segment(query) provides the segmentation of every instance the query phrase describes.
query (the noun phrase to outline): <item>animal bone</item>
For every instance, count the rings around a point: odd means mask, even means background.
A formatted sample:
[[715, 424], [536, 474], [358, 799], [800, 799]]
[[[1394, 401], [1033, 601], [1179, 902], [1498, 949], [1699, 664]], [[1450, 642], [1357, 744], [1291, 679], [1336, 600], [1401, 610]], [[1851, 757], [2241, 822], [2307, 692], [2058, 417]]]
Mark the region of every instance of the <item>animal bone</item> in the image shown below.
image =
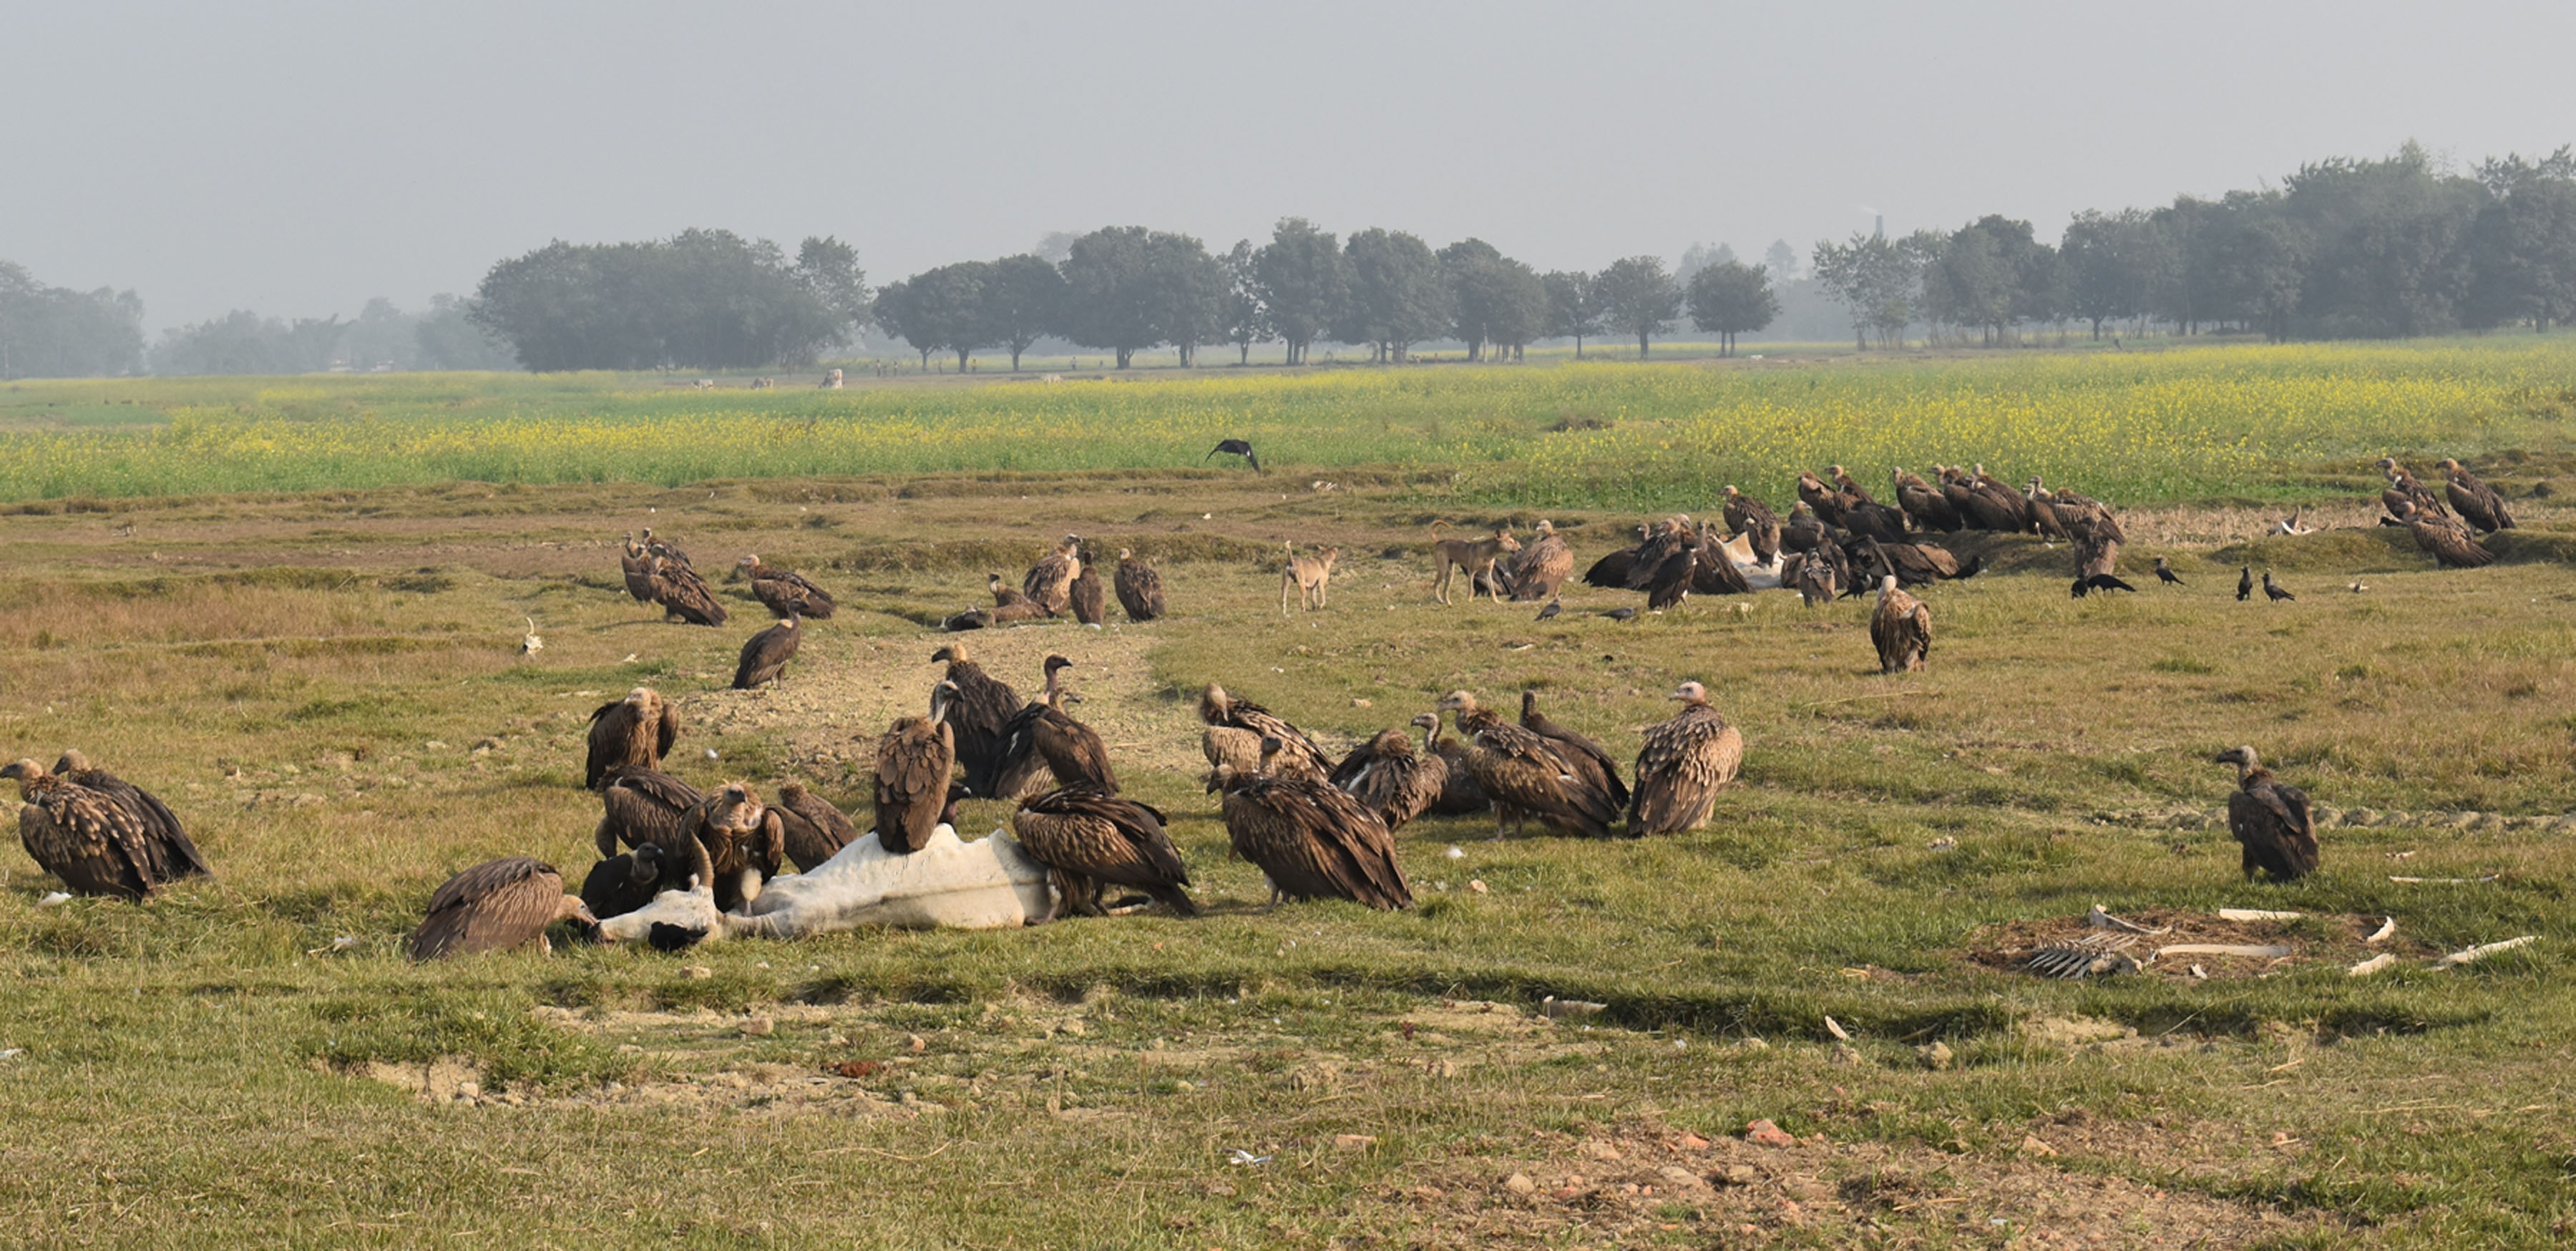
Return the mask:
[[2299, 919], [2303, 914], [2293, 911], [2281, 911], [2250, 909], [2220, 908], [2217, 913], [2221, 919], [2240, 922], [2255, 921], [2283, 921]]
[[2376, 973], [2395, 964], [2396, 957], [2391, 953], [2383, 952], [2350, 967], [2347, 971], [2348, 976], [2359, 977]]
[[2098, 903], [2093, 906], [2087, 918], [2088, 925], [2094, 928], [2108, 928], [2122, 930], [2132, 934], [2151, 935], [2166, 933], [2171, 927], [2150, 928], [2108, 913]]
[[2537, 936], [2526, 936], [2473, 946], [2448, 954], [2435, 962], [2433, 967], [2439, 969], [2456, 967], [2480, 960], [2490, 955], [2524, 946], [2537, 941]]
[[2166, 955], [2177, 954], [2241, 956], [2260, 958], [2279, 958], [2291, 955], [2294, 950], [2285, 945], [2181, 944], [2159, 948], [2155, 953], [2159, 958]]

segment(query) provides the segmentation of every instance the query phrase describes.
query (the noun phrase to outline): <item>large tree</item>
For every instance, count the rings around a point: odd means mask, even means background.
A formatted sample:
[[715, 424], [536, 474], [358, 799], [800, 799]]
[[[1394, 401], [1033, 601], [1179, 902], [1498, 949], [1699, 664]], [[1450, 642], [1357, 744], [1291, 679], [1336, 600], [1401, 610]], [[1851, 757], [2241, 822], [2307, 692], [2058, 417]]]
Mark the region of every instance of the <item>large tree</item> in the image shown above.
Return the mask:
[[1065, 317], [1066, 283], [1057, 267], [1036, 254], [1024, 253], [992, 262], [984, 273], [979, 300], [980, 337], [988, 344], [1009, 350], [1012, 372], [1020, 372], [1022, 355], [1041, 336], [1055, 331]]
[[1349, 280], [1348, 297], [1331, 334], [1340, 342], [1371, 345], [1373, 360], [1402, 364], [1412, 343], [1443, 336], [1451, 327], [1451, 295], [1437, 257], [1419, 237], [1406, 233], [1374, 228], [1353, 233], [1343, 249]]
[[1135, 353], [1163, 341], [1159, 304], [1160, 292], [1154, 269], [1150, 231], [1143, 227], [1109, 227], [1079, 237], [1071, 245], [1062, 269], [1067, 286], [1063, 333], [1077, 345], [1113, 351], [1117, 369], [1131, 368]]
[[1317, 228], [1302, 217], [1288, 217], [1277, 222], [1271, 241], [1254, 251], [1253, 266], [1262, 303], [1274, 331], [1286, 344], [1288, 365], [1306, 364], [1311, 343], [1329, 334], [1349, 296], [1349, 270], [1335, 235]]
[[1583, 340], [1606, 332], [1604, 312], [1598, 296], [1595, 276], [1581, 271], [1550, 271], [1540, 279], [1548, 302], [1544, 334], [1552, 338], [1568, 338], [1574, 340], [1576, 360], [1583, 359]]
[[142, 365], [141, 300], [131, 291], [119, 293], [103, 288], [88, 292], [44, 285], [16, 263], [0, 262], [0, 378], [89, 376], [131, 373]]
[[1446, 246], [1437, 253], [1451, 290], [1454, 321], [1452, 333], [1467, 345], [1470, 361], [1484, 359], [1487, 344], [1495, 345], [1497, 358], [1508, 356], [1545, 331], [1548, 307], [1547, 289], [1528, 265], [1504, 256], [1489, 244], [1473, 238]]
[[2152, 221], [2145, 212], [2131, 208], [2112, 215], [2090, 210], [2079, 213], [2064, 230], [2058, 250], [2058, 264], [2067, 311], [2090, 324], [2093, 339], [2101, 339], [2104, 322], [2141, 316], [2148, 311], [2157, 275]]
[[2564, 146], [2546, 158], [2530, 162], [2516, 154], [2482, 163], [2477, 174], [2493, 199], [2482, 210], [2471, 238], [2475, 270], [2471, 308], [2479, 323], [2489, 325], [2520, 321], [2542, 330], [2576, 315], [2576, 151]]
[[1236, 344], [1239, 352], [1238, 365], [1248, 365], [1249, 349], [1255, 343], [1270, 339], [1274, 333], [1258, 270], [1258, 253], [1249, 240], [1240, 240], [1221, 259], [1226, 283], [1222, 318], [1226, 341]]
[[1929, 255], [1937, 249], [1941, 236], [1927, 232], [1899, 241], [1875, 233], [1856, 233], [1843, 245], [1820, 240], [1813, 254], [1814, 277], [1832, 298], [1847, 309], [1860, 349], [1869, 348], [1873, 333], [1879, 347], [1902, 346], [1905, 330], [1915, 317], [1921, 296], [1921, 275]]
[[862, 267], [855, 248], [832, 236], [808, 237], [802, 241], [794, 268], [798, 281], [853, 333], [868, 324], [871, 303]]
[[1693, 323], [1701, 331], [1721, 335], [1721, 354], [1733, 356], [1737, 334], [1764, 329], [1777, 317], [1781, 308], [1764, 269], [1729, 260], [1703, 266], [1693, 275], [1686, 289], [1686, 300]]
[[1159, 338], [1177, 348], [1181, 367], [1194, 366], [1198, 345], [1227, 341], [1226, 310], [1227, 280], [1223, 264], [1208, 252], [1199, 239], [1184, 234], [1157, 232], [1149, 237], [1148, 248], [1157, 292]]
[[998, 344], [993, 316], [987, 305], [987, 291], [993, 276], [994, 264], [980, 261], [953, 263], [922, 272], [886, 289], [886, 293], [899, 293], [889, 302], [881, 292], [881, 320], [927, 359], [933, 351], [954, 353], [960, 374], [969, 371], [972, 352]]
[[810, 362], [821, 349], [847, 339], [850, 312], [827, 302], [809, 273], [795, 269], [776, 245], [716, 230], [689, 230], [664, 241], [595, 245], [554, 243], [495, 265], [479, 285], [470, 317], [512, 347], [523, 364], [532, 369], [744, 368]]
[[2052, 318], [2056, 307], [2055, 258], [2053, 250], [2037, 241], [2031, 223], [1987, 215], [1942, 239], [1922, 271], [1923, 312], [1935, 321], [1980, 328], [1987, 347], [2013, 342], [2012, 328], [2021, 321]]
[[2278, 208], [2302, 242], [2302, 328], [2335, 336], [2407, 336], [2437, 333], [2457, 327], [2473, 279], [2469, 235], [2489, 194], [2473, 179], [2443, 172], [2423, 149], [2410, 142], [2396, 156], [2380, 161], [2332, 160], [2309, 164], [2286, 179]]
[[1637, 337], [1641, 360], [1647, 355], [1651, 336], [1666, 331], [1681, 311], [1684, 298], [1659, 257], [1638, 254], [1612, 263], [1596, 278], [1596, 291], [1608, 327]]

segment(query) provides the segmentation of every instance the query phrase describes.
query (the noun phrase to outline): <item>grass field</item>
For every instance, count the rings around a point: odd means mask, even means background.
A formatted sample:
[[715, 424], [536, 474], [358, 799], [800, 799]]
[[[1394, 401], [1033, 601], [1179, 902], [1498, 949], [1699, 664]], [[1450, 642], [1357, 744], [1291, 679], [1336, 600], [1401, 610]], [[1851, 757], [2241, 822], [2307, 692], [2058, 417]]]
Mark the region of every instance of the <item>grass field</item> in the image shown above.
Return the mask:
[[[91, 383], [1, 391], [0, 758], [71, 747], [158, 790], [188, 819], [220, 875], [145, 905], [37, 905], [52, 885], [14, 847], [0, 852], [0, 1221], [32, 1245], [566, 1245], [615, 1239], [671, 1246], [2557, 1245], [2575, 1222], [2570, 764], [2576, 764], [2576, 515], [2531, 492], [2568, 470], [2558, 411], [2576, 351], [2507, 345], [2228, 350], [2127, 360], [1467, 371], [932, 388], [841, 395], [615, 392], [602, 380]], [[840, 935], [677, 956], [576, 946], [416, 969], [399, 958], [427, 893], [452, 870], [525, 852], [580, 873], [596, 801], [578, 789], [582, 717], [610, 694], [650, 682], [680, 702], [689, 725], [673, 767], [696, 782], [793, 777], [864, 809], [864, 744], [938, 669], [925, 625], [1068, 530], [1161, 555], [1176, 614], [1104, 630], [988, 631], [970, 641], [1006, 679], [1033, 686], [1038, 660], [1078, 660], [1083, 711], [1136, 790], [1167, 810], [1211, 915], [1084, 920], [1011, 933]], [[1541, 499], [1583, 564], [1635, 520], [1628, 499], [1713, 511], [1708, 483], [1736, 479], [1785, 506], [1776, 457], [1824, 457], [1882, 475], [1889, 456], [2043, 473], [2132, 507], [2128, 560], [2170, 556], [2190, 585], [2110, 600], [2069, 601], [2063, 549], [1980, 539], [1994, 572], [1928, 591], [1940, 633], [1928, 674], [1875, 675], [1861, 603], [1701, 599], [1623, 626], [1592, 614], [1636, 597], [1584, 589], [1542, 626], [1523, 607], [1428, 603], [1424, 523], [1534, 519]], [[1398, 836], [1423, 906], [1405, 915], [1334, 904], [1265, 911], [1198, 785], [1192, 695], [1219, 679], [1341, 746], [1464, 686], [1504, 703], [1534, 686], [1558, 718], [1632, 754], [1672, 684], [1698, 678], [1750, 740], [1744, 779], [1705, 831], [1647, 843], [1490, 838], [1484, 820], [1424, 820]], [[806, 570], [855, 609], [815, 624], [778, 689], [720, 689], [758, 607], [722, 631], [664, 625], [617, 584], [617, 532], [652, 524], [708, 567], [752, 551]], [[2433, 572], [2402, 535], [2369, 526], [2359, 467], [2382, 449], [2457, 451], [2516, 496], [2527, 527], [2485, 571]], [[2001, 952], [2100, 903], [2115, 914], [2189, 922], [2223, 906], [2299, 910], [2241, 934], [2297, 954], [2166, 961], [2143, 975], [2061, 984], [2000, 967]], [[2214, 814], [2233, 771], [2207, 762], [2241, 741], [2336, 811], [2322, 872], [2295, 887], [2244, 884]], [[1282, 621], [1270, 553], [1287, 539], [1341, 544], [1331, 609]], [[812, 460], [669, 437], [815, 419]], [[1283, 472], [1167, 467], [1246, 429]], [[2273, 514], [2229, 501], [2331, 498], [2320, 534], [2259, 537]], [[2235, 603], [2241, 562], [2277, 568], [2297, 604]], [[2344, 967], [2375, 949], [2359, 940], [2393, 916], [2399, 967], [2369, 979]], [[2505, 937], [2539, 942], [2460, 969], [2433, 956]], [[1761, 416], [1803, 389], [1816, 443]], [[1543, 997], [1600, 1002], [1599, 1015], [1550, 1020]]]

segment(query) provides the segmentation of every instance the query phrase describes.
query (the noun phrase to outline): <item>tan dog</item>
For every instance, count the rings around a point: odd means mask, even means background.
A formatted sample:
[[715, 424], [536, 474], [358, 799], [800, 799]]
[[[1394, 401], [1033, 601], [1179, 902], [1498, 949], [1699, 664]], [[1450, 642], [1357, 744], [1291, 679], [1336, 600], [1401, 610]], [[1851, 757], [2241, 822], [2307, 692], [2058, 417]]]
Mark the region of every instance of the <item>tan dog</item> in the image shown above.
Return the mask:
[[1520, 552], [1521, 544], [1510, 535], [1508, 526], [1497, 527], [1491, 537], [1475, 540], [1437, 538], [1438, 531], [1447, 522], [1435, 520], [1431, 527], [1435, 537], [1435, 560], [1439, 567], [1434, 589], [1434, 599], [1444, 605], [1451, 603], [1448, 593], [1455, 569], [1466, 569], [1470, 575], [1471, 599], [1475, 598], [1480, 577], [1490, 583], [1494, 565], [1501, 555]]
[[1294, 543], [1287, 543], [1288, 559], [1283, 569], [1281, 600], [1283, 615], [1290, 615], [1293, 611], [1289, 606], [1292, 587], [1296, 591], [1300, 605], [1310, 610], [1319, 609], [1326, 605], [1328, 584], [1332, 569], [1339, 555], [1338, 547], [1329, 547], [1312, 556], [1297, 555]]

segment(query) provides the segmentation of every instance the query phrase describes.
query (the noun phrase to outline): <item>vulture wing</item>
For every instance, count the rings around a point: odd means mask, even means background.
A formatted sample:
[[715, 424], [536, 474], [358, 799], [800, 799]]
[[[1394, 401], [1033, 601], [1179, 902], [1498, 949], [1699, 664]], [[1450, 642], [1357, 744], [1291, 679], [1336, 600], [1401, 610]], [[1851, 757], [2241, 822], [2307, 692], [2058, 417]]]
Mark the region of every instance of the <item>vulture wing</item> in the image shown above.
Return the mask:
[[1706, 823], [1717, 791], [1737, 776], [1743, 755], [1742, 734], [1705, 706], [1693, 708], [1646, 732], [1635, 767], [1636, 790], [1627, 815], [1631, 836], [1682, 832]]
[[563, 879], [553, 867], [531, 857], [509, 857], [479, 864], [455, 875], [433, 893], [424, 921], [411, 937], [411, 958], [418, 961], [517, 947], [537, 938], [555, 917], [563, 894]]
[[157, 891], [159, 882], [151, 876], [152, 852], [149, 836], [140, 819], [108, 796], [68, 782], [57, 784], [20, 809], [20, 831], [25, 849], [39, 867], [61, 879], [75, 894], [112, 895], [136, 902]]
[[875, 825], [880, 844], [888, 851], [904, 855], [921, 848], [938, 824], [947, 800], [950, 777], [957, 756], [954, 735], [947, 721], [933, 728], [924, 718], [906, 718], [879, 740], [874, 791]]

